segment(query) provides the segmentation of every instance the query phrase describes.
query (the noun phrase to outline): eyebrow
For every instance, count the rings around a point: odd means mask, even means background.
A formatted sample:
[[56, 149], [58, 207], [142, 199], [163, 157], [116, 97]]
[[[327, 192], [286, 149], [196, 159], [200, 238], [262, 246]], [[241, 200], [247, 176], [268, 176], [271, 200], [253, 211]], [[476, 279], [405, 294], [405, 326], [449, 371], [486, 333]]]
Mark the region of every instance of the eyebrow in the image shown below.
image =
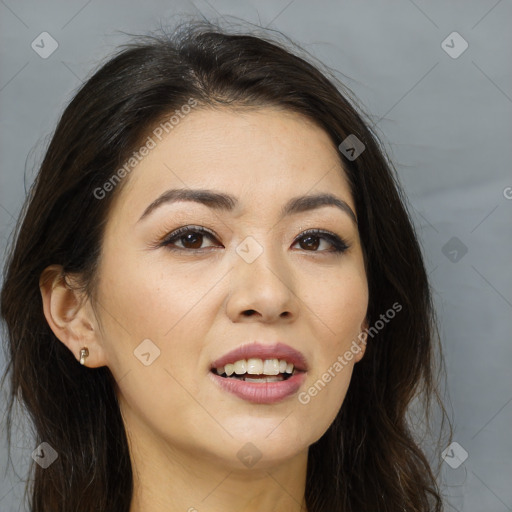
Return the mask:
[[[232, 211], [238, 206], [239, 202], [235, 196], [224, 193], [206, 189], [171, 189], [164, 192], [150, 204], [147, 207], [137, 222], [141, 221], [148, 216], [161, 205], [183, 201], [190, 201], [202, 204], [210, 208], [221, 211]], [[326, 206], [332, 206], [337, 208], [348, 215], [357, 226], [358, 222], [354, 212], [346, 202], [332, 194], [328, 193], [319, 193], [295, 197], [289, 200], [282, 208], [280, 214], [280, 220], [286, 216], [309, 211]]]

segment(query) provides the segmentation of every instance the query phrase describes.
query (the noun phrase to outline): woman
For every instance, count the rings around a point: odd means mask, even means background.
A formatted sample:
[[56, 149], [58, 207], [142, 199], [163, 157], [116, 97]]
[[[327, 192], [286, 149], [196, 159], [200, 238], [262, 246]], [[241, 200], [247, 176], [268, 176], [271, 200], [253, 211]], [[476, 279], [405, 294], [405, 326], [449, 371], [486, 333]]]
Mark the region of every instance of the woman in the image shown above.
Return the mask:
[[148, 37], [125, 47], [85, 83], [62, 115], [26, 204], [6, 267], [1, 310], [8, 331], [11, 404], [19, 396], [30, 414], [37, 433], [31, 506], [32, 511], [305, 511], [439, 511], [443, 508], [435, 477], [408, 421], [408, 409], [415, 396], [439, 403], [433, 375], [435, 330], [430, 292], [421, 252], [392, 168], [361, 115], [322, 72], [281, 45], [255, 36], [229, 34], [208, 24], [188, 24], [171, 36]]

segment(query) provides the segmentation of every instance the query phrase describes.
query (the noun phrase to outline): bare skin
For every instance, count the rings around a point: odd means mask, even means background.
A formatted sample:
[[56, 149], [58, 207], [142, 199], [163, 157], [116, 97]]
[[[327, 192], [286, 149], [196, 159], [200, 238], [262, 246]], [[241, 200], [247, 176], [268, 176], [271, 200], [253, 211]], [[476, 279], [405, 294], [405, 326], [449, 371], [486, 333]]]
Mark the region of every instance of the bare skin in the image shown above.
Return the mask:
[[[118, 397], [128, 437], [134, 475], [134, 495], [130, 512], [209, 511], [237, 512], [306, 511], [304, 498], [308, 447], [323, 435], [341, 408], [354, 366], [364, 355], [364, 347], [319, 393], [303, 404], [296, 393], [274, 404], [255, 404], [222, 390], [210, 377], [210, 364], [234, 348], [257, 340], [265, 344], [283, 342], [304, 353], [309, 369], [299, 392], [306, 392], [348, 348], [366, 326], [368, 287], [357, 225], [347, 212], [330, 205], [280, 218], [280, 210], [292, 197], [329, 192], [346, 203], [354, 213], [354, 202], [335, 147], [325, 132], [298, 114], [265, 108], [256, 111], [196, 110], [185, 117], [132, 171], [108, 218], [98, 273], [98, 286], [95, 298], [82, 298], [57, 277], [41, 286], [46, 319], [58, 338], [78, 357], [83, 346], [89, 348], [88, 367], [108, 366], [116, 379]], [[232, 211], [212, 209], [203, 204], [187, 201], [162, 204], [139, 221], [144, 211], [163, 191], [176, 188], [213, 190], [235, 196], [239, 203]], [[188, 225], [204, 227], [214, 235], [182, 234], [169, 247], [158, 243], [174, 230]], [[251, 236], [263, 251], [249, 264], [235, 250]], [[161, 352], [148, 366], [133, 353], [146, 338]], [[332, 242], [321, 234], [301, 235], [312, 228], [330, 231], [345, 241], [348, 248], [336, 253]], [[237, 454], [244, 446], [262, 457], [250, 468]], [[152, 359], [157, 350], [148, 345]]]

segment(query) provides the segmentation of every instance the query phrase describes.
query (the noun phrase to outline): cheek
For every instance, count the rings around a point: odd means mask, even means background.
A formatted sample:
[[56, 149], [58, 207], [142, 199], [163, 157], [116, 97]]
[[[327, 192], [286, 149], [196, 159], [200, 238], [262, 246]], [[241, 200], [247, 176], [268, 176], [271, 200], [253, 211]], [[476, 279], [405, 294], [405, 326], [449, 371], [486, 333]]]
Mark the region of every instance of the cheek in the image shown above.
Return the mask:
[[208, 419], [207, 415], [190, 396], [195, 394], [196, 377], [200, 372], [199, 364], [203, 341], [206, 337], [208, 324], [203, 300], [206, 291], [215, 285], [214, 277], [203, 273], [199, 275], [171, 270], [171, 266], [131, 264], [128, 258], [110, 266], [101, 285], [102, 301], [109, 313], [104, 315], [106, 323], [106, 340], [109, 350], [109, 366], [118, 384], [118, 393], [122, 398], [125, 418], [129, 418], [130, 425], [140, 421], [147, 422], [165, 438], [171, 430], [178, 439], [185, 439], [189, 435], [187, 429], [193, 424], [203, 425]]
[[[303, 392], [299, 397], [300, 405], [307, 411], [306, 416], [318, 418], [314, 425], [314, 435], [321, 436], [337, 415], [348, 390], [356, 361], [354, 353], [350, 351], [351, 346], [356, 349], [355, 341], [363, 326], [368, 304], [368, 289], [365, 273], [347, 268], [328, 281], [315, 280], [315, 287], [310, 287], [305, 302], [314, 314], [316, 329], [316, 347], [314, 355], [315, 369], [308, 378]], [[340, 283], [334, 287], [333, 282]]]
[[[124, 378], [120, 390], [134, 406], [143, 408], [149, 416], [162, 407], [166, 409], [176, 403], [184, 407], [191, 404], [186, 399], [188, 395], [180, 384], [192, 393], [197, 393], [198, 375], [204, 375], [204, 343], [208, 337], [217, 307], [215, 287], [223, 273], [206, 272], [204, 266], [194, 265], [173, 265], [167, 261], [164, 254], [158, 263], [146, 261], [138, 255], [139, 260], [124, 257], [116, 262], [105, 262], [104, 281], [102, 285], [103, 301], [110, 314], [106, 315], [109, 366], [116, 379]], [[145, 367], [147, 356], [137, 359], [149, 352], [151, 364]], [[140, 349], [141, 343], [146, 343], [144, 350]]]
[[193, 268], [187, 268], [185, 273], [182, 266], [166, 262], [163, 254], [161, 263], [139, 255], [127, 256], [106, 260], [102, 271], [104, 276], [102, 287], [104, 302], [110, 306], [110, 312], [134, 338], [149, 337], [165, 338], [177, 330], [187, 325], [187, 316], [201, 300], [209, 289], [215, 285], [214, 277], [203, 272], [195, 272]]
[[[312, 442], [316, 442], [326, 431], [336, 417], [342, 405], [349, 387], [351, 379], [353, 367], [353, 363], [343, 366], [341, 370], [336, 371], [335, 359], [329, 363], [329, 364], [313, 374], [308, 379], [304, 388], [298, 395], [298, 410], [297, 414], [301, 419], [302, 425], [308, 425], [310, 430], [309, 434], [312, 439]], [[310, 420], [315, 417], [315, 421]]]
[[306, 288], [303, 295], [305, 303], [311, 311], [318, 327], [318, 334], [323, 340], [323, 346], [329, 351], [329, 347], [340, 349], [355, 336], [359, 333], [367, 313], [368, 301], [368, 287], [365, 274], [352, 266], [341, 267], [339, 272], [330, 274], [328, 279], [323, 276], [313, 277], [313, 285]]

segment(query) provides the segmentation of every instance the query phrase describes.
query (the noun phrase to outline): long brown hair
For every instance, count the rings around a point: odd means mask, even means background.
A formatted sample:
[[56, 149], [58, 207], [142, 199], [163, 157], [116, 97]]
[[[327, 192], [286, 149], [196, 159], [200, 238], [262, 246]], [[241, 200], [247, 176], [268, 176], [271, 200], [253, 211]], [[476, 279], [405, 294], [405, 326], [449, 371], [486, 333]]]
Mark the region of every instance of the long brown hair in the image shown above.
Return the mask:
[[404, 308], [369, 340], [364, 358], [354, 368], [351, 385], [338, 415], [323, 436], [309, 448], [305, 498], [309, 512], [346, 512], [377, 511], [441, 512], [442, 501], [435, 474], [411, 424], [409, 413], [413, 398], [420, 397], [427, 413], [437, 404], [443, 420], [445, 414], [437, 389], [436, 361], [441, 361], [432, 299], [421, 251], [394, 169], [365, 115], [355, 105], [352, 93], [319, 65], [312, 65], [299, 49], [260, 35], [234, 34], [209, 23], [188, 22], [169, 34], [144, 36], [123, 47], [83, 84], [62, 115], [23, 208], [6, 265], [1, 300], [1, 314], [5, 322], [8, 362], [6, 376], [10, 374], [9, 432], [13, 405], [19, 399], [30, 415], [39, 442], [45, 441], [58, 450], [59, 458], [46, 470], [33, 463], [34, 479], [31, 491], [32, 512], [129, 511], [132, 495], [132, 470], [124, 427], [114, 389], [113, 376], [107, 367], [92, 369], [78, 365], [73, 355], [55, 336], [44, 317], [39, 286], [40, 275], [49, 264], [62, 264], [63, 272], [81, 275], [86, 292], [92, 294], [102, 235], [112, 204], [126, 179], [99, 201], [95, 193], [132, 154], [152, 127], [193, 97], [200, 106], [275, 106], [303, 114], [323, 128], [337, 147], [350, 135], [355, 135], [366, 147], [356, 160], [339, 155], [354, 197], [369, 286], [368, 324], [373, 325], [396, 301]]

